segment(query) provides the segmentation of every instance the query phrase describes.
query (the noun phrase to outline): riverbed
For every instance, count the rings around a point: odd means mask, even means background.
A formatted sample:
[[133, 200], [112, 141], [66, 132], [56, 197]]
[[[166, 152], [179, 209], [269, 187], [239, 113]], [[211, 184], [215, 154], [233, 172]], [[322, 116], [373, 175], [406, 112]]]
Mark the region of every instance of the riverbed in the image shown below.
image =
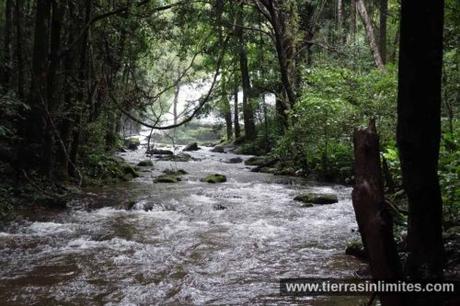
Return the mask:
[[[236, 155], [229, 153], [212, 153], [208, 147], [190, 154], [197, 160], [186, 162], [159, 161], [153, 158], [154, 167], [144, 167], [139, 178], [117, 185], [85, 189], [83, 195], [69, 202], [67, 209], [25, 216], [5, 226], [0, 233], [0, 299], [2, 305], [156, 305], [251, 304], [356, 305], [356, 299], [349, 297], [284, 297], [279, 294], [279, 279], [295, 277], [350, 278], [363, 264], [343, 254], [347, 241], [357, 237], [355, 219], [351, 201], [351, 189], [345, 186], [321, 184], [298, 178], [251, 172], [244, 163], [232, 164], [225, 162]], [[292, 198], [303, 192], [332, 192], [338, 195], [340, 203], [304, 208]], [[153, 183], [154, 178], [166, 169], [182, 169], [188, 172], [180, 183], [170, 184]], [[201, 183], [199, 179], [212, 172], [227, 175], [227, 182], [220, 184]], [[145, 159], [144, 148], [134, 151], [122, 153], [122, 157], [134, 164]]]

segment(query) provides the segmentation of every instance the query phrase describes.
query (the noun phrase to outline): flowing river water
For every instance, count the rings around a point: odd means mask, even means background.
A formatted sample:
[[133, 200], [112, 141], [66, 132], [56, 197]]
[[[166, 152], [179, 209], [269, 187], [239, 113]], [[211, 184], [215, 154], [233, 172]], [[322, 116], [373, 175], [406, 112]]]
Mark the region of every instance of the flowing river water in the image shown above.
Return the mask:
[[[208, 147], [190, 154], [201, 160], [186, 162], [154, 162], [154, 167], [146, 167], [139, 178], [127, 183], [85, 190], [85, 195], [70, 202], [67, 210], [50, 210], [26, 216], [0, 229], [0, 305], [153, 305], [254, 304], [357, 305], [357, 298], [331, 297], [283, 297], [279, 295], [279, 279], [291, 277], [324, 277], [343, 278], [352, 277], [361, 264], [343, 253], [347, 241], [356, 237], [356, 225], [350, 197], [351, 188], [335, 185], [322, 185], [299, 179], [252, 172], [243, 164], [230, 164], [223, 162], [236, 155], [210, 152]], [[293, 199], [297, 194], [308, 191], [337, 193], [340, 201], [336, 204], [303, 208]], [[189, 174], [183, 177], [183, 181], [175, 184], [153, 183], [153, 177], [158, 176], [164, 169], [185, 169]], [[200, 183], [200, 178], [211, 173], [221, 173], [227, 176], [228, 182], [221, 184]], [[133, 152], [123, 153], [123, 157], [133, 163], [145, 159], [143, 148]], [[136, 203], [132, 209], [126, 209], [127, 203]]]

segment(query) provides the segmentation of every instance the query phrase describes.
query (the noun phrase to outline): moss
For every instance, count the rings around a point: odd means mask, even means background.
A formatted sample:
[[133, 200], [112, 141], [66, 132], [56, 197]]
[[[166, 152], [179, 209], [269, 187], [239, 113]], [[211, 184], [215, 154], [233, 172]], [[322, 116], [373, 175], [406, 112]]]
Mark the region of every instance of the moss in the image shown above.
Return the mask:
[[157, 177], [154, 181], [156, 183], [176, 183], [182, 180], [181, 179], [179, 176], [171, 175], [164, 174]]
[[227, 179], [225, 175], [217, 174], [213, 174], [206, 176], [207, 177], [201, 179], [202, 182], [213, 183], [222, 183], [227, 181]]
[[330, 204], [337, 203], [338, 199], [336, 195], [334, 194], [325, 194], [305, 193], [307, 194], [302, 194], [295, 197], [294, 200], [299, 201], [304, 203], [319, 204]]

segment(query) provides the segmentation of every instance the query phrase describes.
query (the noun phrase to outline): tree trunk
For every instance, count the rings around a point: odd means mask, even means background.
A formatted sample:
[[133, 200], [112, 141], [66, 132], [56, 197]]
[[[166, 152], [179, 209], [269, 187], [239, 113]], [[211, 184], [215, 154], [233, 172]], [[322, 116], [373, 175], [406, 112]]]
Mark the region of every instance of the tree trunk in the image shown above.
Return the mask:
[[288, 58], [288, 51], [290, 50], [293, 56], [295, 53], [293, 46], [289, 46], [288, 44], [292, 43], [292, 38], [287, 37], [286, 33], [283, 29], [284, 23], [283, 19], [280, 14], [282, 10], [273, 3], [274, 1], [270, 0], [268, 3], [267, 8], [270, 14], [272, 24], [275, 38], [275, 47], [277, 52], [277, 56], [279, 64], [280, 70], [281, 79], [287, 98], [286, 108], [289, 109], [295, 104], [296, 100], [296, 95], [293, 86], [294, 82], [291, 76], [292, 71], [293, 59]]
[[374, 29], [363, 0], [357, 0], [357, 5], [358, 11], [361, 18], [365, 27], [366, 33], [373, 56], [375, 64], [380, 70], [384, 70], [384, 63], [381, 56], [380, 52], [379, 47], [375, 38]]
[[238, 86], [235, 87], [234, 98], [234, 127], [235, 139], [238, 139], [241, 135], [241, 130], [239, 122], [239, 107], [238, 105], [239, 101], [238, 96], [239, 90]]
[[178, 83], [175, 87], [173, 103], [173, 117], [174, 125], [178, 124], [177, 123], [178, 117], [177, 109], [178, 105], [178, 99], [180, 91], [180, 86]]
[[[354, 145], [356, 184], [353, 190], [352, 197], [357, 222], [364, 246], [368, 254], [372, 277], [376, 280], [387, 280], [396, 281], [402, 279], [402, 271], [395, 243], [393, 237], [393, 222], [385, 201], [379, 151], [379, 138], [375, 127], [375, 123], [372, 119], [368, 128], [364, 129], [356, 130], [354, 136]], [[404, 305], [400, 294], [392, 295], [381, 295], [380, 299], [383, 306], [391, 306]]]
[[[256, 135], [256, 131], [254, 117], [253, 108], [251, 104], [252, 91], [250, 81], [247, 53], [244, 36], [242, 29], [238, 28], [237, 32], [239, 43], [239, 57], [241, 77], [243, 93], [243, 115], [245, 135], [246, 139], [255, 139]], [[243, 24], [243, 19], [240, 12], [239, 24]]]
[[[85, 102], [85, 93], [86, 81], [88, 78], [88, 67], [87, 60], [88, 52], [87, 48], [88, 42], [88, 33], [87, 31], [81, 41], [81, 44], [78, 53], [79, 60], [77, 65], [79, 72], [77, 78], [81, 87], [77, 89], [77, 103], [90, 105], [93, 98], [93, 93], [91, 90]], [[69, 152], [71, 163], [70, 174], [74, 176], [76, 175], [76, 170], [73, 166], [77, 164], [79, 150], [81, 139], [81, 130], [82, 112], [77, 112], [73, 121], [74, 127], [72, 133], [72, 140], [69, 148]], [[92, 7], [92, 0], [87, 0], [86, 3], [84, 15], [85, 17], [84, 24], [88, 23], [91, 17]]]
[[229, 140], [230, 141], [233, 137], [232, 118], [231, 106], [229, 101], [227, 97], [224, 97], [223, 99], [224, 105], [225, 111], [224, 109], [224, 114], [226, 125], [227, 140]]
[[1, 77], [1, 83], [5, 89], [9, 88], [10, 77], [11, 69], [11, 42], [12, 20], [12, 0], [6, 0], [5, 7], [4, 43], [3, 52]]
[[350, 24], [351, 40], [354, 44], [355, 41], [356, 31], [356, 0], [351, 0], [350, 11]]
[[17, 68], [16, 66], [17, 72], [17, 92], [20, 99], [24, 98], [24, 73], [23, 50], [23, 16], [22, 12], [24, 8], [23, 0], [16, 0], [15, 7], [16, 31], [16, 58], [17, 64], [16, 62]]
[[[23, 138], [26, 143], [33, 143], [39, 145], [42, 151], [44, 148], [46, 131], [45, 130], [47, 119], [47, 103], [48, 93], [47, 89], [48, 85], [48, 77], [49, 71], [48, 58], [50, 31], [49, 27], [51, 10], [51, 0], [44, 0], [42, 1], [37, 1], [36, 8], [34, 42], [32, 60], [32, 67], [31, 88], [28, 100], [30, 110], [26, 117], [26, 121], [23, 127], [25, 129]], [[47, 162], [43, 160], [45, 163], [41, 165], [42, 171], [48, 173], [49, 171]], [[36, 162], [32, 156], [28, 156], [28, 162]], [[44, 152], [41, 152], [41, 157], [44, 157]]]
[[342, 44], [343, 40], [343, 0], [338, 0], [337, 3], [337, 27], [339, 35], [339, 40]]
[[388, 0], [380, 0], [380, 15], [379, 36], [379, 47], [382, 60], [383, 64], [387, 63], [386, 62], [386, 47], [387, 25], [388, 4]]
[[[408, 226], [408, 253], [407, 268], [408, 276], [412, 279], [441, 279], [443, 274], [442, 206], [438, 174], [438, 165], [441, 128], [440, 120], [441, 100], [441, 86], [443, 38], [443, 19], [444, 1], [431, 1], [402, 1], [401, 5], [399, 76], [397, 140], [400, 156], [403, 182], [408, 198], [409, 205]], [[426, 296], [414, 300], [412, 305], [434, 305], [439, 304]]]

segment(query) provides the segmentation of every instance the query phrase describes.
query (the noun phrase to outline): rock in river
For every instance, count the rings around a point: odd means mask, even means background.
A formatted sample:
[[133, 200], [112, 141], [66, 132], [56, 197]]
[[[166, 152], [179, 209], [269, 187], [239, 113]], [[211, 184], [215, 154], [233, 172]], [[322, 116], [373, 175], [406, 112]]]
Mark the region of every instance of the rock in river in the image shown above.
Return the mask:
[[243, 162], [243, 159], [239, 157], [233, 157], [235, 158], [231, 158], [226, 161], [226, 163], [234, 164]]
[[125, 139], [124, 144], [129, 150], [138, 150], [136, 149], [140, 146], [140, 142], [139, 138], [135, 137], [132, 137]]
[[169, 150], [159, 149], [151, 149], [146, 152], [147, 155], [173, 155], [173, 152]]
[[222, 183], [227, 181], [226, 177], [225, 175], [217, 174], [213, 174], [206, 176], [207, 177], [201, 179], [202, 182], [213, 183]]
[[157, 177], [154, 181], [156, 183], [176, 183], [182, 180], [180, 176], [170, 175], [165, 174]]
[[167, 169], [163, 171], [164, 174], [169, 175], [177, 176], [189, 174], [184, 170], [182, 169], [175, 170], [169, 169]]
[[142, 160], [144, 161], [140, 161], [137, 165], [137, 166], [142, 167], [151, 167], [153, 166], [153, 162], [150, 160]]
[[345, 252], [346, 255], [350, 255], [362, 260], [366, 260], [367, 258], [367, 253], [364, 248], [362, 242], [358, 240], [352, 240], [354, 241], [350, 241], [347, 245]]
[[211, 148], [211, 152], [220, 153], [225, 153], [225, 150], [223, 146], [217, 145], [219, 146], [215, 146], [212, 150]]
[[331, 204], [336, 203], [338, 202], [338, 198], [335, 194], [325, 193], [320, 193], [322, 194], [316, 193], [305, 193], [307, 194], [302, 194], [295, 197], [294, 200], [299, 201], [304, 203], [319, 204]]
[[163, 156], [159, 159], [162, 161], [168, 161], [183, 162], [187, 162], [191, 160], [197, 160], [190, 155], [186, 153], [180, 153], [176, 155], [173, 155]]
[[197, 143], [196, 142], [188, 144], [184, 147], [183, 151], [196, 151], [200, 149]]

